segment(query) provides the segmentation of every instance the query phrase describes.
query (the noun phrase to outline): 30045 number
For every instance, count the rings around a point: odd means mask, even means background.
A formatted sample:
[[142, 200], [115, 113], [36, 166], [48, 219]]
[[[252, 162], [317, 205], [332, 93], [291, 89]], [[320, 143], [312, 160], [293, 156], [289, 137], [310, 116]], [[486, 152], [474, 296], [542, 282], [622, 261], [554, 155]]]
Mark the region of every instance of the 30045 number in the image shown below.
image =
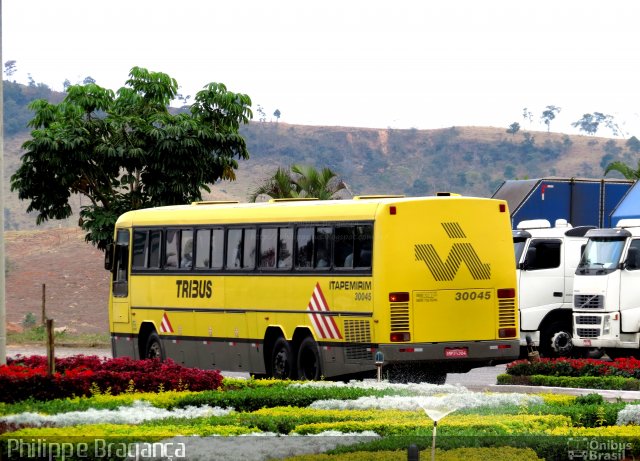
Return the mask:
[[371, 293], [369, 292], [356, 292], [355, 295], [355, 300], [358, 301], [371, 301], [372, 297]]
[[460, 301], [487, 300], [491, 298], [491, 291], [464, 291], [462, 292], [455, 292], [455, 300]]

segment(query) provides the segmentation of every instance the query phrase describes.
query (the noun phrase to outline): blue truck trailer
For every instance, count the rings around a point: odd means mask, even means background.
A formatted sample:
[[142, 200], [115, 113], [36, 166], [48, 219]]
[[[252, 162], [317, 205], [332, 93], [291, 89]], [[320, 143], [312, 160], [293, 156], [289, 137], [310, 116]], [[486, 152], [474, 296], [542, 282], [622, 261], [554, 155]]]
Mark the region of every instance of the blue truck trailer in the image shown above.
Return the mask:
[[613, 212], [624, 197], [634, 184], [633, 180], [617, 179], [598, 179], [549, 177], [545, 178], [518, 180], [507, 180], [494, 193], [493, 198], [507, 200], [511, 216], [512, 226], [514, 230], [520, 222], [537, 219], [545, 219], [552, 223], [559, 219], [566, 220], [574, 226], [612, 227], [616, 224], [611, 222]]

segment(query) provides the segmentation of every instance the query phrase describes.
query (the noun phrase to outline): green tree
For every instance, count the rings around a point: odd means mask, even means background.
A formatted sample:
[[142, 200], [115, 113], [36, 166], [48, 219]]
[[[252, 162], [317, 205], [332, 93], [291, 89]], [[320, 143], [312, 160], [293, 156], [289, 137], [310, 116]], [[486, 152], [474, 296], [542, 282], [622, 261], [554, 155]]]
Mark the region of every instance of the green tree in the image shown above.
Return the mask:
[[561, 108], [551, 105], [547, 106], [546, 107], [546, 108], [543, 112], [541, 118], [544, 124], [547, 125], [547, 130], [549, 133], [550, 129], [550, 126], [551, 122], [555, 119], [556, 115], [561, 111]]
[[278, 122], [281, 115], [281, 113], [279, 109], [277, 109], [275, 110], [273, 115], [276, 117], [277, 121]]
[[638, 165], [636, 169], [634, 169], [626, 164], [620, 161], [615, 161], [608, 164], [604, 173], [605, 177], [610, 171], [616, 171], [622, 174], [625, 179], [634, 180], [640, 180], [640, 161], [638, 161]]
[[249, 200], [255, 202], [260, 195], [265, 195], [271, 198], [317, 198], [321, 200], [333, 199], [339, 191], [346, 189], [346, 184], [340, 180], [335, 172], [326, 167], [319, 170], [312, 166], [291, 165], [290, 169], [280, 167], [268, 178], [250, 194]]
[[4, 63], [5, 68], [4, 72], [7, 77], [11, 77], [17, 70], [16, 61], [14, 60], [9, 60]]
[[513, 135], [517, 133], [520, 129], [521, 128], [519, 123], [517, 122], [515, 122], [511, 124], [506, 131], [508, 133]]
[[79, 225], [86, 231], [86, 240], [103, 250], [112, 239], [114, 224], [119, 215], [129, 210], [201, 200], [203, 190], [209, 191], [208, 185], [222, 179], [235, 179], [234, 171], [238, 166], [237, 159], [245, 159], [249, 156], [244, 139], [238, 134], [240, 124], [247, 124], [252, 116], [249, 96], [229, 92], [223, 84], [211, 83], [198, 93], [188, 111], [173, 115], [168, 110], [169, 102], [175, 98], [178, 86], [176, 80], [165, 74], [134, 66], [125, 85], [115, 93], [94, 83], [68, 86], [65, 99], [57, 105], [40, 99], [29, 104], [35, 115], [30, 122], [31, 136], [22, 146], [25, 152], [20, 166], [11, 179], [11, 189], [18, 191], [20, 199], [30, 201], [27, 211], [37, 211], [37, 224], [50, 219], [65, 219], [71, 215], [70, 196], [76, 193], [88, 197], [89, 204], [81, 208]]

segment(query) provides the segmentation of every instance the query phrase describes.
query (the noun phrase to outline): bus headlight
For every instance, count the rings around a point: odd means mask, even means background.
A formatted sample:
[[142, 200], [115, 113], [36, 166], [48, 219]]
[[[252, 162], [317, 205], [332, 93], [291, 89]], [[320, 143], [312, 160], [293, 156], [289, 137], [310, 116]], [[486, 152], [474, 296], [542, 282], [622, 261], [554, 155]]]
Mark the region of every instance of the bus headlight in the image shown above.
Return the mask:
[[609, 315], [605, 315], [603, 318], [603, 334], [610, 334], [610, 317]]

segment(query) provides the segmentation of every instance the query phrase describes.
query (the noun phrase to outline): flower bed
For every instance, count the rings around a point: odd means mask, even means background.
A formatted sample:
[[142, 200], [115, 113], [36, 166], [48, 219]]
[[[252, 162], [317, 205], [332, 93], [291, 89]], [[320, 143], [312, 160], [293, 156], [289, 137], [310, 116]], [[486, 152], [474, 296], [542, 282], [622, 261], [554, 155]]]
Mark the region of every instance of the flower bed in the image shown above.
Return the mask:
[[[620, 444], [605, 453], [619, 455], [618, 447], [623, 447], [625, 456], [639, 455], [640, 407], [619, 402], [606, 402], [597, 394], [581, 397], [545, 395], [473, 393], [459, 386], [365, 382], [339, 383], [317, 382], [304, 383], [270, 380], [224, 380], [219, 390], [198, 392], [129, 393], [113, 396], [103, 394], [39, 402], [35, 401], [0, 405], [0, 424], [6, 432], [0, 438], [0, 449], [8, 454], [10, 440], [34, 440], [55, 443], [72, 440], [74, 450], [84, 443], [98, 455], [103, 454], [90, 441], [107, 440], [109, 444], [125, 447], [129, 451], [112, 454], [113, 459], [127, 458], [132, 451], [154, 446], [183, 447], [187, 459], [206, 459], [212, 452], [219, 453], [215, 459], [267, 459], [287, 453], [293, 455], [330, 450], [326, 457], [300, 459], [407, 459], [407, 447], [414, 443], [421, 451], [430, 449], [433, 421], [427, 416], [426, 409], [457, 409], [438, 422], [439, 459], [456, 459], [452, 453], [465, 454], [465, 459], [505, 459], [491, 451], [491, 447], [513, 447], [511, 459], [567, 459], [567, 444], [576, 439], [613, 440]], [[251, 458], [250, 453], [261, 453], [263, 458]], [[474, 446], [471, 452], [458, 450]]]
[[218, 371], [196, 369], [183, 367], [170, 360], [163, 362], [156, 360], [134, 360], [127, 358], [103, 359], [96, 356], [78, 356], [55, 359], [55, 374], [47, 376], [46, 358], [42, 356], [19, 357], [7, 360], [7, 364], [0, 366], [0, 402], [13, 402], [26, 399], [47, 400], [72, 396], [83, 396], [104, 392], [116, 395], [124, 392], [170, 390], [197, 390], [215, 389], [221, 385], [222, 377]]
[[[568, 459], [570, 453], [609, 459], [629, 459], [640, 456], [640, 405], [604, 401], [599, 394], [577, 397], [549, 394], [473, 393], [460, 386], [421, 384], [397, 384], [371, 381], [337, 382], [300, 382], [225, 378], [213, 389], [197, 392], [193, 389], [156, 392], [137, 392], [137, 385], [117, 395], [100, 392], [48, 400], [21, 400], [0, 405], [0, 459], [25, 459], [20, 447], [27, 450], [35, 443], [49, 447], [68, 446], [64, 459], [108, 458], [209, 460], [214, 452], [216, 460], [262, 460], [291, 457], [297, 461], [336, 460], [407, 459], [407, 448], [414, 444], [424, 459], [430, 459], [434, 419], [438, 418], [436, 443], [439, 459], [490, 459], [494, 461], [510, 459]], [[106, 367], [102, 360], [81, 358], [59, 363], [61, 376], [69, 369], [96, 372], [90, 367]], [[115, 363], [105, 368], [131, 371], [133, 383], [140, 379], [127, 363]], [[31, 359], [23, 362], [36, 369], [41, 362]], [[143, 374], [152, 371], [155, 364], [143, 364]], [[585, 441], [597, 445], [576, 446], [571, 445]], [[166, 450], [160, 456], [155, 450]], [[106, 446], [112, 451], [106, 456]]]
[[518, 360], [507, 365], [506, 374], [499, 375], [497, 380], [498, 384], [532, 385], [542, 386], [624, 390], [640, 390], [640, 360], [633, 358], [619, 358], [613, 361], [605, 361], [590, 359], [569, 359], [565, 358], [553, 359], [544, 358], [539, 361], [531, 362], [524, 360]]

